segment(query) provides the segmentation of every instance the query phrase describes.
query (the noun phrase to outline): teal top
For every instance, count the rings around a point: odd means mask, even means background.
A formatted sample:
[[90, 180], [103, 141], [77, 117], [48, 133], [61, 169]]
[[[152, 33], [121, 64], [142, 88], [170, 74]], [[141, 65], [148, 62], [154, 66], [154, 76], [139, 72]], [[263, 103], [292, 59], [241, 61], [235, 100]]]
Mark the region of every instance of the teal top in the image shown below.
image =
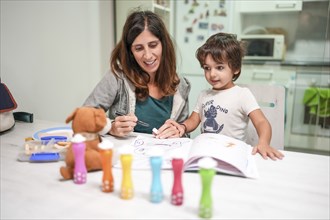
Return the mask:
[[141, 101], [137, 99], [136, 104], [135, 114], [140, 121], [146, 122], [150, 125], [149, 127], [145, 127], [138, 124], [135, 126], [134, 131], [136, 132], [147, 133], [151, 134], [153, 128], [157, 128], [157, 129], [163, 125], [166, 120], [170, 118], [172, 108], [173, 104], [173, 96], [168, 96], [164, 97], [161, 99], [156, 99], [150, 96], [148, 96], [145, 100]]

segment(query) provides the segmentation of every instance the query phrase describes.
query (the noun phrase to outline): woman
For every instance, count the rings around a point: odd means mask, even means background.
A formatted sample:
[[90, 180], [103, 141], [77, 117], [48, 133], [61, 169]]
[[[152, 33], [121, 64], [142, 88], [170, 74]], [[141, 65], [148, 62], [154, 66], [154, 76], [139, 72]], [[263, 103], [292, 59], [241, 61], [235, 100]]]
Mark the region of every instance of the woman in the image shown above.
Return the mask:
[[[111, 57], [111, 71], [108, 71], [103, 78], [97, 85], [84, 103], [85, 106], [89, 106], [100, 107], [109, 112], [109, 116], [112, 121], [111, 129], [109, 130], [109, 134], [121, 137], [128, 135], [131, 131], [147, 133], [151, 134], [154, 127], [158, 129], [156, 136], [160, 138], [179, 137], [179, 130], [173, 125], [169, 123], [164, 124], [167, 119], [172, 119], [178, 122], [184, 121], [189, 116], [188, 101], [188, 97], [190, 89], [190, 84], [187, 79], [179, 77], [176, 71], [176, 59], [174, 46], [170, 36], [163, 22], [159, 16], [150, 11], [135, 11], [128, 16], [123, 29], [122, 38], [113, 51]], [[149, 124], [148, 128], [137, 123], [138, 119]]]

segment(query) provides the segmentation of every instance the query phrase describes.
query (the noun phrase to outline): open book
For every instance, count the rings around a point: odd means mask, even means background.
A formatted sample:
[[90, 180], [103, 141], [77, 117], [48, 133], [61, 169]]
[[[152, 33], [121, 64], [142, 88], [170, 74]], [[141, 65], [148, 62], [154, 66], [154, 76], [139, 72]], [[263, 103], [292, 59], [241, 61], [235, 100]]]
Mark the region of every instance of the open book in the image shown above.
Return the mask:
[[[133, 155], [132, 169], [150, 169], [149, 157], [152, 156], [150, 152], [156, 148], [161, 148], [163, 152], [163, 160], [162, 169], [172, 169], [171, 161], [173, 157], [181, 157], [184, 161], [184, 171], [195, 170], [199, 170], [197, 161], [203, 157], [211, 157], [217, 161], [216, 171], [222, 173], [239, 176], [253, 178], [258, 178], [259, 176], [255, 161], [254, 155], [251, 154], [252, 150], [251, 146], [239, 140], [219, 134], [205, 133], [197, 136], [195, 139], [185, 138], [158, 139], [146, 136], [138, 136], [131, 144]], [[120, 160], [113, 167], [120, 167]]]

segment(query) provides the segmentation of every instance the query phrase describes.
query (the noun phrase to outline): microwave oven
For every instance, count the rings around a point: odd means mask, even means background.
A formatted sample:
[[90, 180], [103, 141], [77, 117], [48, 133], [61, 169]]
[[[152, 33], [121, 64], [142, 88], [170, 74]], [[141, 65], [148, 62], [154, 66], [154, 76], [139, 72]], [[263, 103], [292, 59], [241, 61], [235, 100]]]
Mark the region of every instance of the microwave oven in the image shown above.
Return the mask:
[[240, 40], [244, 41], [246, 45], [246, 50], [244, 59], [247, 60], [281, 60], [284, 58], [285, 48], [285, 44], [284, 35], [274, 35], [265, 34], [261, 35], [241, 35]]

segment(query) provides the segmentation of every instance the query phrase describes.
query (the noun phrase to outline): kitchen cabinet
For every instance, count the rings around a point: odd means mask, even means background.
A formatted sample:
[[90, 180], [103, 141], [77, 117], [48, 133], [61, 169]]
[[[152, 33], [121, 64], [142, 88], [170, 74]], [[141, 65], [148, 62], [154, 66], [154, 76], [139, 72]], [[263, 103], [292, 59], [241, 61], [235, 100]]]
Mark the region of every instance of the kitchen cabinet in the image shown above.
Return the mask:
[[[284, 36], [285, 48], [285, 55], [283, 60], [289, 62], [293, 62], [297, 61], [302, 62], [317, 62], [321, 60], [324, 62], [329, 62], [329, 46], [330, 44], [328, 23], [329, 19], [329, 0], [314, 0], [292, 1], [235, 1], [235, 27], [234, 31], [239, 36], [249, 34], [258, 34], [262, 35], [267, 34], [279, 34]], [[287, 8], [281, 8], [275, 4], [293, 5], [291, 9]]]
[[127, 17], [131, 11], [135, 10], [136, 9], [149, 10], [154, 12], [160, 16], [164, 22], [167, 28], [171, 35], [173, 35], [173, 1], [169, 0], [142, 0], [138, 1], [126, 0], [116, 0], [115, 2], [116, 18], [116, 42], [118, 42], [121, 37], [122, 34], [122, 30]]
[[235, 26], [234, 31], [238, 36], [242, 35], [251, 34], [258, 34], [262, 35], [267, 34], [279, 34], [284, 35], [285, 44], [286, 50], [292, 50], [292, 46], [294, 43], [299, 20], [300, 14], [303, 8], [303, 3], [301, 0], [291, 1], [278, 1], [266, 0], [264, 1], [255, 0], [251, 1], [235, 1], [235, 17], [234, 22]]
[[287, 87], [293, 82], [294, 82], [295, 76], [295, 67], [289, 66], [282, 66], [279, 64], [275, 63], [273, 64], [269, 64], [265, 63], [264, 65], [248, 64], [243, 64], [242, 67], [241, 74], [237, 81], [239, 83], [247, 83], [251, 84], [255, 83], [270, 84], [278, 84]]
[[274, 1], [264, 0], [266, 1], [255, 0], [251, 0], [253, 1], [240, 1], [239, 4], [238, 10], [242, 13], [246, 13], [267, 12], [271, 12], [292, 11], [300, 11], [302, 8], [302, 2], [301, 0], [291, 1], [284, 1], [280, 0]]

